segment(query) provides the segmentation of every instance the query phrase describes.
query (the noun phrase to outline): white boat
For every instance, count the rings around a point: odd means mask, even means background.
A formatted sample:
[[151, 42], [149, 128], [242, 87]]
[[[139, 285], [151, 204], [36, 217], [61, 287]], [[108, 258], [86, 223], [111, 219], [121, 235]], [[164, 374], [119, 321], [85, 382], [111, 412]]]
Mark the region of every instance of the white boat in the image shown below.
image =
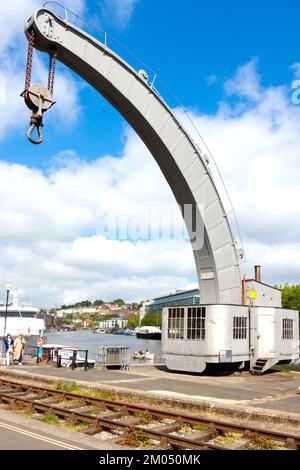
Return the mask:
[[138, 352], [134, 352], [132, 356], [133, 359], [140, 359], [153, 360], [154, 358], [154, 353], [150, 353], [147, 349], [146, 351], [142, 350]]
[[106, 333], [106, 330], [103, 328], [95, 328], [97, 329], [93, 329], [93, 333], [104, 334]]
[[160, 340], [161, 338], [161, 330], [159, 327], [151, 326], [143, 326], [136, 329], [136, 337], [139, 339], [151, 339]]
[[24, 335], [27, 346], [36, 346], [38, 337], [45, 331], [45, 324], [43, 319], [38, 317], [40, 310], [39, 308], [20, 306], [18, 300], [18, 296], [16, 292], [14, 294], [12, 303], [8, 305], [7, 310], [5, 306], [0, 306], [0, 339], [3, 339], [4, 333], [9, 333], [14, 339], [20, 332]]

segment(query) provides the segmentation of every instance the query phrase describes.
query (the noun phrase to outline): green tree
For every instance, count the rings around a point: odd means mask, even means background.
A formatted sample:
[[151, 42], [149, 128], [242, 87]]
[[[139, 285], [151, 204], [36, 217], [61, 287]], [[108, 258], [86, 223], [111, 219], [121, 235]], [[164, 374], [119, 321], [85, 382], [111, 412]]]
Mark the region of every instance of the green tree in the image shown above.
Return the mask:
[[117, 299], [112, 302], [112, 303], [120, 306], [124, 305], [126, 303], [121, 299]]
[[97, 313], [93, 313], [89, 315], [89, 317], [91, 320], [100, 321], [102, 317], [101, 314]]
[[150, 312], [146, 313], [144, 317], [141, 322], [141, 326], [156, 326], [161, 327], [162, 323], [162, 312], [160, 311], [156, 311], [158, 312]]
[[135, 329], [138, 325], [138, 319], [137, 315], [131, 315], [128, 319], [128, 328], [133, 329]]
[[290, 285], [287, 283], [283, 286], [279, 286], [275, 285], [275, 287], [281, 289], [282, 293], [282, 304], [283, 308], [291, 309], [300, 311], [300, 284], [296, 284]]
[[96, 307], [100, 306], [104, 303], [103, 300], [96, 300], [93, 302], [93, 306]]
[[88, 301], [90, 300], [84, 300], [86, 301], [79, 302], [75, 304], [75, 307], [88, 307], [92, 306], [92, 302]]
[[55, 324], [58, 326], [64, 324], [72, 324], [72, 320], [63, 318], [56, 318], [55, 320]]

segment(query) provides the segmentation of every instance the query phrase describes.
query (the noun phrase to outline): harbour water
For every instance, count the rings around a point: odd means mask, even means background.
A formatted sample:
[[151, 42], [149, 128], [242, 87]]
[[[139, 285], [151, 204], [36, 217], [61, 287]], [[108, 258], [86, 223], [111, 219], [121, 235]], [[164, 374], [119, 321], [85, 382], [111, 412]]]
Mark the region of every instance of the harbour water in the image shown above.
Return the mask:
[[[102, 334], [94, 333], [89, 330], [85, 331], [63, 331], [50, 333], [46, 333], [47, 341], [49, 343], [60, 344], [70, 346], [76, 346], [82, 349], [88, 349], [90, 359], [96, 359], [97, 349], [104, 347], [123, 346], [128, 346], [129, 348], [130, 363], [135, 364], [144, 363], [164, 363], [163, 359], [161, 356], [161, 340], [154, 340], [138, 339], [134, 336], [107, 334]], [[141, 350], [141, 349], [146, 350], [147, 348], [150, 352], [155, 354], [154, 361], [148, 360], [146, 361], [142, 359], [132, 359], [131, 356], [133, 352]]]

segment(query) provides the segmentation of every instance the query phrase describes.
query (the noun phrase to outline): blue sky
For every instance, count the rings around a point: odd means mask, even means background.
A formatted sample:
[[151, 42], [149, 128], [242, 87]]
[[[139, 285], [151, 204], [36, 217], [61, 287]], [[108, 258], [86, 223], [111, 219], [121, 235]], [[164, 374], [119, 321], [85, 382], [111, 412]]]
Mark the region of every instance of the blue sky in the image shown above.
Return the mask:
[[[26, 137], [30, 115], [18, 94], [22, 91], [25, 70], [26, 42], [23, 30], [24, 21], [41, 3], [36, 0], [13, 0], [3, 6], [0, 21], [0, 205], [2, 265], [0, 269], [0, 284], [9, 281], [21, 291], [25, 303], [34, 291], [34, 303], [43, 306], [59, 305], [89, 298], [139, 300], [161, 295], [179, 288], [194, 287], [196, 280], [191, 250], [186, 240], [121, 241], [104, 239], [98, 233], [109, 203], [116, 212], [122, 210], [129, 217], [151, 205], [177, 211], [173, 197], [151, 156], [123, 119], [97, 92], [63, 65], [58, 63], [55, 93], [56, 105], [45, 115], [44, 142], [41, 146], [31, 146]], [[253, 264], [264, 264], [265, 282], [298, 282], [300, 272], [299, 215], [300, 109], [291, 102], [293, 80], [300, 77], [299, 25], [300, 5], [293, 1], [232, 1], [102, 0], [65, 0], [66, 5], [109, 33], [156, 72], [170, 87], [190, 113], [216, 158], [237, 212], [248, 261], [241, 269], [250, 276]], [[48, 57], [35, 51], [33, 67], [35, 80], [46, 84]], [[174, 108], [174, 103], [157, 81], [158, 90]], [[175, 222], [181, 223], [178, 214]]]
[[[216, 113], [219, 101], [224, 97], [223, 82], [232, 76], [237, 66], [257, 57], [259, 61], [258, 66], [263, 86], [289, 84], [292, 80], [290, 65], [298, 60], [299, 25], [300, 5], [293, 1], [246, 1], [242, 3], [235, 1], [215, 1], [211, 2], [192, 0], [181, 1], [153, 0], [140, 0], [134, 3], [132, 15], [121, 25], [114, 17], [113, 10], [109, 16], [101, 14], [101, 1], [89, 0], [83, 14], [115, 37], [127, 48], [158, 73], [166, 82], [185, 107], [196, 107], [199, 111], [210, 114]], [[0, 156], [10, 161], [16, 161], [42, 167], [53, 155], [62, 149], [75, 147], [78, 153], [88, 159], [107, 153], [120, 154], [122, 150], [122, 133], [125, 123], [119, 114], [99, 96], [97, 92], [69, 71], [81, 88], [80, 95], [81, 112], [74, 126], [63, 125], [55, 126], [47, 123], [47, 115], [45, 119], [45, 132], [48, 144], [36, 149], [24, 139], [9, 138], [2, 141], [0, 147]], [[60, 63], [59, 70], [66, 68]], [[27, 123], [23, 123], [25, 132]]]

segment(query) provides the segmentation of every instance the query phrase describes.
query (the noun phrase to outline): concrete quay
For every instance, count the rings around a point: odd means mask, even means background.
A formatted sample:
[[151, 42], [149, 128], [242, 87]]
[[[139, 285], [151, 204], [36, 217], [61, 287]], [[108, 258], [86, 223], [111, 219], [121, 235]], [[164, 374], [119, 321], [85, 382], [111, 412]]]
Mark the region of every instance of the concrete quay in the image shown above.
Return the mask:
[[1, 367], [0, 374], [20, 380], [49, 383], [49, 385], [59, 380], [76, 383], [83, 388], [107, 390], [116, 390], [129, 398], [133, 395], [159, 403], [185, 408], [197, 407], [201, 411], [210, 412], [251, 423], [255, 420], [256, 424], [268, 426], [272, 424], [288, 431], [296, 431], [300, 429], [300, 374], [283, 374], [279, 372], [272, 372], [259, 376], [253, 376], [247, 373], [236, 373], [229, 375], [194, 375], [170, 372], [163, 366], [141, 365], [131, 366], [129, 370], [113, 370], [91, 369], [87, 372], [81, 369], [58, 368], [48, 365], [37, 365], [28, 359], [22, 368], [17, 366]]

